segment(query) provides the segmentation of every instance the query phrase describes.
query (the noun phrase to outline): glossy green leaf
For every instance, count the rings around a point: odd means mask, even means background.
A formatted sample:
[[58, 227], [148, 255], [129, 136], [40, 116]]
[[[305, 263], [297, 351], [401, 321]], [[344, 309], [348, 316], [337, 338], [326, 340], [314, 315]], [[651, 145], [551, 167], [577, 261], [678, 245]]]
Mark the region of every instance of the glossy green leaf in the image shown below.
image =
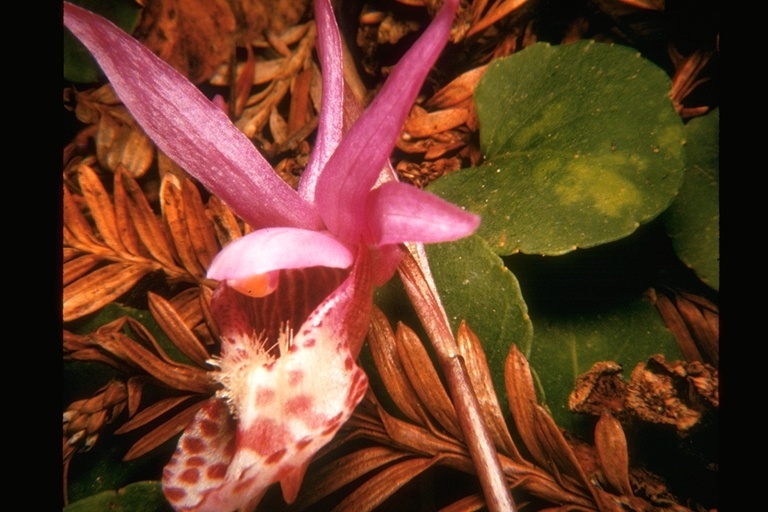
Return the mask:
[[111, 430], [117, 427], [110, 426], [100, 437], [96, 444], [90, 451], [76, 453], [70, 463], [68, 474], [68, 493], [70, 501], [74, 503], [107, 492], [113, 492], [136, 482], [158, 478], [163, 467], [171, 457], [175, 448], [175, 441], [170, 441], [145, 456], [125, 462], [123, 458], [140, 434], [113, 435]]
[[156, 512], [173, 511], [164, 496], [159, 481], [147, 481], [131, 484], [119, 490], [105, 491], [72, 503], [64, 508], [63, 512]]
[[[98, 81], [102, 76], [100, 69], [88, 50], [65, 29], [64, 34], [63, 53], [64, 75], [65, 80], [77, 83], [90, 83]], [[91, 11], [101, 15], [117, 24], [121, 28], [129, 33], [133, 30], [138, 20], [140, 9], [134, 0], [71, 0], [72, 2]]]
[[504, 265], [501, 259], [493, 253], [485, 242], [479, 236], [472, 236], [460, 241], [426, 246], [431, 268], [454, 334], [463, 318], [481, 341], [486, 355], [502, 410], [508, 410], [504, 381], [504, 367], [506, 358], [513, 343], [526, 355], [530, 353], [533, 333], [527, 307], [523, 299], [517, 279]]
[[714, 110], [706, 115], [690, 120], [686, 126], [686, 170], [685, 177], [679, 196], [664, 215], [664, 221], [675, 251], [682, 262], [691, 267], [701, 280], [715, 290], [719, 289], [719, 110]]
[[642, 57], [636, 50], [620, 46], [585, 41], [561, 46], [540, 43], [491, 64], [475, 91], [484, 164], [452, 173], [431, 184], [429, 190], [482, 216], [483, 220], [478, 232], [499, 255], [522, 253], [556, 255], [609, 242], [627, 236], [665, 210], [676, 196], [683, 178], [683, 125], [668, 97], [670, 80], [664, 71]]
[[622, 365], [627, 379], [637, 363], [646, 361], [650, 355], [661, 353], [669, 360], [676, 360], [681, 358], [675, 338], [666, 327], [654, 306], [643, 299], [608, 306], [591, 313], [532, 315], [535, 335], [530, 361], [537, 374], [544, 393], [544, 402], [551, 412], [557, 424], [576, 434], [585, 425], [579, 415], [569, 412], [567, 404], [569, 394], [573, 391], [576, 377], [589, 370], [594, 363], [600, 361], [612, 361]]

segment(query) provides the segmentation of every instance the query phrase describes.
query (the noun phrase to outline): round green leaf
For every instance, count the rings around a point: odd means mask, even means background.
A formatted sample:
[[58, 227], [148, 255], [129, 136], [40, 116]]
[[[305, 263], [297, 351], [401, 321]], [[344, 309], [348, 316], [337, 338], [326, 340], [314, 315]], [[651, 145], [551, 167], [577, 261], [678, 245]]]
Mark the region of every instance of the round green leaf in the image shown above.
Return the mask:
[[669, 361], [681, 358], [675, 338], [666, 327], [654, 306], [642, 299], [632, 302], [614, 305], [599, 312], [540, 316], [534, 315], [533, 320], [535, 335], [530, 361], [538, 376], [544, 395], [544, 402], [558, 425], [574, 433], [579, 433], [584, 423], [578, 415], [567, 410], [568, 397], [572, 391], [577, 377], [590, 369], [593, 364], [600, 361], [612, 361], [622, 365], [627, 378], [637, 363], [646, 361], [650, 355], [662, 353]]
[[680, 260], [692, 269], [702, 281], [715, 290], [719, 288], [719, 110], [714, 110], [705, 116], [694, 118], [685, 126], [686, 140], [685, 152], [687, 164], [684, 181], [679, 195], [663, 217], [668, 234], [672, 240], [673, 247]]
[[433, 183], [429, 190], [482, 216], [483, 220], [478, 232], [499, 255], [523, 253], [555, 255], [616, 240], [632, 233], [641, 224], [652, 220], [668, 207], [677, 193], [683, 178], [683, 125], [668, 96], [671, 82], [664, 71], [628, 47], [585, 41], [562, 46], [539, 43], [507, 58], [494, 61], [474, 91], [480, 125], [481, 146], [486, 159], [481, 166], [452, 173]]
[[504, 379], [504, 365], [511, 346], [514, 342], [525, 355], [530, 354], [533, 331], [526, 304], [523, 299], [517, 279], [481, 238], [474, 235], [456, 242], [426, 245], [427, 253], [434, 278], [454, 333], [463, 318], [482, 342], [502, 410], [508, 410]]

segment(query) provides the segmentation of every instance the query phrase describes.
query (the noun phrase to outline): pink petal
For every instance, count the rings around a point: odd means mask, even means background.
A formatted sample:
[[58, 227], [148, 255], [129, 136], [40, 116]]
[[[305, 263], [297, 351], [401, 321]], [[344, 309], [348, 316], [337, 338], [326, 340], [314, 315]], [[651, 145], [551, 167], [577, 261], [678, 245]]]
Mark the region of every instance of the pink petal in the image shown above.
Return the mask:
[[295, 228], [277, 228], [264, 229], [253, 232], [230, 243], [215, 257], [208, 270], [208, 277], [219, 281], [243, 279], [277, 270], [319, 266], [335, 268], [348, 268], [354, 262], [354, 254], [350, 248], [326, 232], [304, 230]]
[[[328, 443], [347, 420], [367, 390], [367, 376], [355, 362], [368, 327], [372, 304], [371, 270], [367, 252], [361, 251], [349, 276], [309, 317], [290, 340], [280, 340], [281, 355], [276, 359], [262, 350], [264, 343], [257, 339], [227, 340], [241, 345], [246, 354], [234, 351], [221, 359], [220, 381], [226, 386], [222, 393], [237, 412], [236, 434], [233, 444], [231, 434], [231, 419], [221, 411], [221, 401], [215, 401], [198, 415], [182, 437], [174, 457], [164, 471], [163, 485], [166, 495], [177, 510], [252, 510], [272, 483], [280, 482], [285, 500], [291, 503], [295, 498], [307, 466], [318, 450]], [[207, 474], [214, 467], [213, 476]]]
[[417, 242], [428, 243], [452, 241], [472, 234], [477, 228], [480, 222], [480, 217], [464, 210], [432, 194], [400, 182], [388, 182], [373, 190], [369, 197], [367, 216], [372, 237], [378, 245], [405, 242]]
[[398, 244], [377, 245], [372, 251], [373, 271], [373, 281], [376, 286], [382, 286], [390, 280], [396, 271], [403, 256], [402, 247]]
[[344, 104], [343, 57], [339, 29], [329, 0], [315, 0], [314, 5], [315, 19], [317, 27], [317, 49], [320, 59], [322, 75], [322, 90], [321, 107], [316, 142], [307, 165], [302, 175], [298, 190], [301, 196], [309, 202], [314, 202], [315, 190], [319, 174], [338, 145], [342, 135]]
[[225, 484], [225, 477], [235, 451], [235, 439], [236, 425], [223, 399], [213, 397], [200, 409], [182, 435], [172, 458], [163, 470], [162, 483], [164, 494], [175, 510], [214, 511], [233, 510], [248, 503], [254, 496], [237, 493], [229, 496], [223, 495], [219, 492]]
[[[369, 107], [343, 139], [318, 180], [316, 194], [316, 203], [327, 228], [343, 240], [356, 243], [365, 232], [364, 213], [366, 196], [376, 181], [390, 154], [401, 131], [406, 118], [428, 73], [447, 42], [459, 0], [446, 0], [435, 18], [426, 30], [395, 67], [382, 89]], [[345, 201], [339, 202], [338, 197], [343, 197]]]
[[218, 285], [211, 300], [211, 314], [220, 332], [222, 358], [233, 358], [245, 356], [246, 350], [239, 341], [247, 338], [255, 333], [261, 334], [268, 343], [273, 344], [284, 330], [286, 325], [293, 327], [302, 325], [312, 312], [335, 291], [349, 274], [348, 270], [334, 269], [321, 267], [279, 271], [279, 282], [275, 292], [265, 297], [255, 298], [244, 295], [232, 289], [222, 282]]
[[91, 52], [109, 79], [114, 90], [144, 130], [163, 152], [198, 179], [208, 190], [222, 199], [240, 216], [254, 227], [285, 225], [308, 228], [318, 228], [319, 220], [311, 205], [302, 200], [274, 171], [249, 140], [230, 121], [227, 116], [182, 75], [156, 56], [136, 40], [102, 17], [65, 2], [64, 7], [64, 23]]

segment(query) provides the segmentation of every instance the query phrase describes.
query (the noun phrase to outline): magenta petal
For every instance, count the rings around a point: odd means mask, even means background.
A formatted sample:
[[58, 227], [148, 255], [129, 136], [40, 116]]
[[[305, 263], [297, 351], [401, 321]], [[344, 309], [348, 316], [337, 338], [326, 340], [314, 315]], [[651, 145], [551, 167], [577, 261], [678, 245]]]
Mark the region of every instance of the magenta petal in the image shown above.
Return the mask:
[[480, 223], [480, 217], [464, 210], [432, 194], [400, 182], [390, 182], [382, 185], [370, 193], [367, 214], [372, 237], [378, 245], [405, 242], [416, 242], [429, 243], [451, 241], [464, 237], [474, 232]]
[[317, 31], [317, 49], [320, 60], [322, 75], [322, 94], [318, 130], [315, 144], [308, 163], [302, 175], [298, 190], [301, 196], [309, 202], [313, 202], [317, 181], [321, 171], [338, 145], [342, 135], [344, 104], [343, 56], [339, 29], [329, 0], [315, 0], [314, 8]]
[[351, 249], [326, 232], [312, 231], [293, 228], [267, 228], [249, 234], [230, 243], [215, 257], [208, 270], [208, 277], [217, 280], [227, 280], [244, 279], [259, 274], [264, 274], [277, 270], [319, 266], [335, 268], [346, 268], [352, 265], [355, 256]]
[[[328, 229], [343, 240], [356, 242], [365, 230], [361, 221], [365, 206], [365, 197], [376, 181], [394, 146], [407, 116], [429, 71], [447, 42], [459, 0], [446, 0], [442, 8], [426, 30], [395, 67], [382, 89], [369, 107], [345, 136], [326, 166], [317, 183], [316, 198], [318, 209]], [[339, 197], [345, 198], [343, 202], [339, 201]]]
[[64, 7], [64, 23], [91, 52], [109, 79], [114, 90], [143, 129], [163, 152], [198, 179], [208, 190], [222, 199], [241, 217], [255, 228], [277, 225], [287, 225], [311, 229], [319, 226], [319, 219], [311, 205], [302, 200], [274, 171], [249, 140], [230, 121], [227, 116], [183, 76], [137, 41], [104, 18], [65, 2]]

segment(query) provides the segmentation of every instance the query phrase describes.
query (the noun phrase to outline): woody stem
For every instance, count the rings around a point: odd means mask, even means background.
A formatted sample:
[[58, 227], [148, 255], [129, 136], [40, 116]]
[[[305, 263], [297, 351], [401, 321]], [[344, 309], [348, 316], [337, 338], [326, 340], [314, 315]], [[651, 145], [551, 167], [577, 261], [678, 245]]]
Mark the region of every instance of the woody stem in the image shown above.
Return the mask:
[[449, 325], [448, 320], [434, 285], [430, 283], [422, 265], [426, 265], [426, 259], [421, 264], [409, 247], [398, 269], [408, 295], [436, 351], [439, 363], [443, 371], [471, 457], [474, 463], [488, 507], [491, 512], [507, 512], [514, 511], [515, 507], [493, 443], [484, 422], [480, 406], [470, 382], [465, 363]]

